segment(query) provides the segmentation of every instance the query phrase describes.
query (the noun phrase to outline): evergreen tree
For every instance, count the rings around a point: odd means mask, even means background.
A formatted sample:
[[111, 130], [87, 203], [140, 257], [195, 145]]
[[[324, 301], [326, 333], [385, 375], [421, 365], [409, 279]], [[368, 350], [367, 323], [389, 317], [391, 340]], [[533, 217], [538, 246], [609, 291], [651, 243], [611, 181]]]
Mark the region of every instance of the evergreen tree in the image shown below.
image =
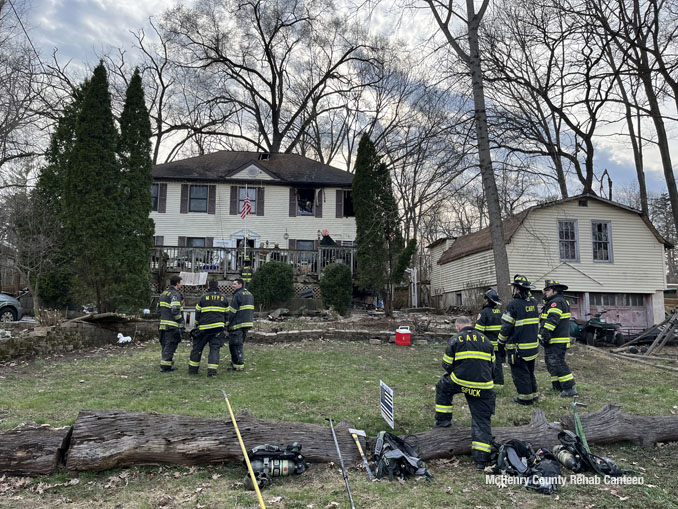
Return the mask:
[[148, 111], [146, 107], [140, 72], [136, 69], [127, 88], [124, 107], [120, 119], [120, 137], [118, 151], [121, 172], [120, 183], [120, 199], [124, 205], [120, 225], [125, 241], [125, 257], [121, 265], [124, 267], [115, 291], [117, 307], [135, 309], [148, 306], [150, 302], [150, 260], [153, 243], [154, 225], [149, 216], [152, 208], [150, 189], [152, 181], [151, 141], [151, 125]]
[[113, 310], [113, 298], [109, 290], [113, 283], [119, 279], [122, 270], [121, 261], [125, 258], [124, 239], [120, 226], [122, 205], [119, 189], [120, 173], [116, 153], [118, 142], [118, 134], [114, 124], [106, 70], [101, 62], [96, 68], [86, 89], [75, 127], [75, 137], [72, 150], [66, 163], [66, 183], [64, 193], [64, 220], [69, 248], [77, 264], [78, 277], [94, 291], [99, 313]]
[[361, 289], [372, 289], [381, 293], [384, 300], [384, 309], [387, 316], [392, 315], [392, 283], [399, 283], [404, 275], [396, 275], [396, 267], [403, 264], [407, 266], [409, 260], [399, 262], [399, 257], [405, 245], [400, 227], [398, 207], [393, 193], [390, 172], [385, 164], [381, 162], [373, 144], [367, 135], [363, 135], [359, 144], [355, 167], [355, 174], [352, 186], [352, 190], [357, 232], [356, 238], [358, 269], [358, 284]]

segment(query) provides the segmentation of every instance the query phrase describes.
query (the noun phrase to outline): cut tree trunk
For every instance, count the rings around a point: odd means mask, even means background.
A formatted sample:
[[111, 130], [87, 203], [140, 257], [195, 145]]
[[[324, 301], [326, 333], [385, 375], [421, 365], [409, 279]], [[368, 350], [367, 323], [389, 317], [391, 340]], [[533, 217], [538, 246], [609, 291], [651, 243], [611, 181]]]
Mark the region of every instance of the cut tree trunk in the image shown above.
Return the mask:
[[[242, 462], [242, 453], [230, 419], [215, 419], [118, 411], [81, 411], [70, 435], [70, 428], [57, 430], [49, 427], [24, 428], [0, 433], [0, 471], [25, 475], [46, 474], [53, 472], [62, 456], [63, 449], [68, 448], [66, 466], [71, 471], [97, 471], [134, 465], [154, 464], [193, 465], [224, 462]], [[649, 448], [656, 442], [678, 441], [678, 416], [636, 416], [623, 413], [618, 405], [608, 404], [596, 412], [580, 415], [588, 444], [602, 444], [629, 441]], [[329, 426], [306, 423], [267, 421], [244, 414], [235, 418], [247, 449], [267, 443], [282, 446], [295, 441], [302, 444], [302, 454], [312, 463], [338, 462], [337, 453]], [[471, 453], [471, 433], [469, 428], [455, 425], [449, 428], [436, 428], [409, 436], [408, 440], [418, 451], [423, 461]], [[514, 427], [493, 428], [493, 435], [499, 443], [514, 438], [529, 442], [536, 448], [553, 446], [558, 443], [557, 434], [562, 429], [574, 430], [572, 415], [562, 416], [560, 423], [548, 421], [542, 410], [534, 410], [530, 424]], [[347, 467], [356, 465], [362, 461], [348, 430], [350, 423], [341, 422], [335, 429], [344, 462]], [[368, 437], [365, 453], [371, 459], [375, 438]]]
[[49, 426], [39, 426], [35, 424], [28, 424], [0, 434], [0, 474], [4, 473], [16, 475], [40, 475], [52, 473], [62, 460], [70, 439], [71, 427], [59, 428], [53, 428]]

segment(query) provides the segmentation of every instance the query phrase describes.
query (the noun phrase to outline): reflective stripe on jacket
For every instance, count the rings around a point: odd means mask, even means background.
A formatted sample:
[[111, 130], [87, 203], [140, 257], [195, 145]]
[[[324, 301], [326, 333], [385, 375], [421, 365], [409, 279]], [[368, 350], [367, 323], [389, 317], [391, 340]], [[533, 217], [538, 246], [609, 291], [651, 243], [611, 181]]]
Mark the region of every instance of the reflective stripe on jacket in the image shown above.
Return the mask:
[[539, 346], [538, 338], [539, 320], [539, 315], [536, 301], [525, 292], [520, 292], [515, 295], [513, 300], [508, 304], [502, 318], [502, 327], [498, 339], [502, 344], [506, 344], [506, 350], [516, 350], [520, 357], [527, 361], [535, 359], [537, 357]]
[[218, 290], [211, 290], [202, 295], [199, 302], [196, 306], [195, 320], [198, 325], [199, 331], [208, 330], [215, 333], [223, 331], [225, 324], [225, 315], [227, 310], [226, 301], [226, 297]]
[[182, 301], [182, 295], [178, 290], [171, 286], [169, 286], [160, 296], [159, 300], [160, 318], [159, 330], [167, 330], [182, 327], [184, 326]]
[[571, 316], [569, 303], [562, 294], [556, 293], [549, 299], [545, 303], [542, 309], [541, 318], [540, 335], [546, 340], [546, 344], [565, 344], [568, 348], [570, 345], [570, 320]]
[[497, 350], [497, 338], [501, 330], [502, 323], [501, 318], [502, 314], [500, 309], [493, 304], [484, 306], [477, 318], [475, 329], [486, 335], [491, 340], [496, 352]]
[[443, 359], [442, 366], [449, 375], [452, 381], [464, 387], [476, 389], [490, 389], [494, 387], [493, 379], [494, 347], [489, 339], [482, 333], [469, 326], [463, 329], [449, 341]]
[[228, 330], [235, 330], [243, 328], [249, 328], [253, 327], [254, 298], [252, 294], [244, 287], [237, 290], [232, 297], [230, 305], [227, 309]]

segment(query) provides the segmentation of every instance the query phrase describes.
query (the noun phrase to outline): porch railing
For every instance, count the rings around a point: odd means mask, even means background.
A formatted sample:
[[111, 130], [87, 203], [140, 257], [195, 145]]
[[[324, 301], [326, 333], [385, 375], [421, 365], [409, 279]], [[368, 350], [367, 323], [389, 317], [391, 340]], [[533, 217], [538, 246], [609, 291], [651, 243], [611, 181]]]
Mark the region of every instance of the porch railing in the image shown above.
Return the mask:
[[[151, 270], [175, 272], [183, 271], [194, 272], [207, 272], [227, 274], [232, 273], [240, 273], [244, 264], [244, 253], [242, 249], [223, 247], [195, 247], [157, 246], [152, 249]], [[306, 274], [320, 276], [325, 267], [332, 263], [345, 263], [354, 274], [357, 264], [354, 246], [337, 246], [335, 247], [320, 247], [314, 250], [257, 248], [247, 249], [247, 255], [255, 272], [262, 265], [268, 262], [275, 261], [291, 264], [295, 274], [300, 275]]]

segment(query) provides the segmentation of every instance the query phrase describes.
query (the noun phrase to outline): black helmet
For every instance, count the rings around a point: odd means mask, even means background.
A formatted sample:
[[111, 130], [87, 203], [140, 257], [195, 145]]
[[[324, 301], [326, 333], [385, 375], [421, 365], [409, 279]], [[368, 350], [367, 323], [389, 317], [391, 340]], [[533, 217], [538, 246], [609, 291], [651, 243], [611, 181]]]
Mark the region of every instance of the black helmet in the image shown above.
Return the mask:
[[557, 291], [564, 291], [568, 289], [567, 285], [563, 284], [556, 280], [545, 280], [544, 290], [551, 288]]
[[516, 286], [526, 289], [531, 290], [535, 288], [529, 281], [526, 276], [518, 274], [515, 274], [513, 282], [509, 285]]
[[484, 298], [485, 298], [490, 302], [495, 304], [496, 305], [500, 306], [502, 303], [498, 294], [494, 289], [490, 289], [484, 294]]

